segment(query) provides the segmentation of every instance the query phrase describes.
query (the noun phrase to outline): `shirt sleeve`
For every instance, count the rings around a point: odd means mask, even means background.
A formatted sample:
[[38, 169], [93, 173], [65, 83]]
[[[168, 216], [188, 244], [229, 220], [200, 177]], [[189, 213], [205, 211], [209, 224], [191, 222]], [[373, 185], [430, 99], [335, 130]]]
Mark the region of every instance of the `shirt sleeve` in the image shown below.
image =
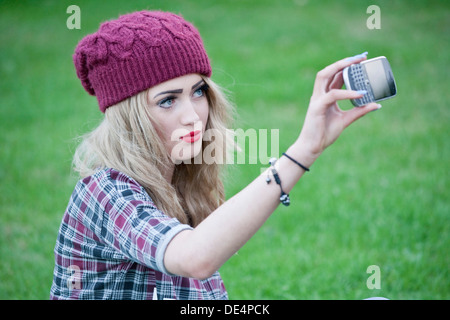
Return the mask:
[[169, 243], [178, 233], [184, 230], [193, 229], [188, 225], [180, 223], [176, 218], [172, 218], [157, 209], [150, 197], [138, 183], [127, 176], [116, 171], [111, 171], [108, 178], [95, 187], [90, 187], [103, 212], [101, 231], [101, 239], [130, 259], [166, 274], [170, 274], [164, 266], [164, 254]]

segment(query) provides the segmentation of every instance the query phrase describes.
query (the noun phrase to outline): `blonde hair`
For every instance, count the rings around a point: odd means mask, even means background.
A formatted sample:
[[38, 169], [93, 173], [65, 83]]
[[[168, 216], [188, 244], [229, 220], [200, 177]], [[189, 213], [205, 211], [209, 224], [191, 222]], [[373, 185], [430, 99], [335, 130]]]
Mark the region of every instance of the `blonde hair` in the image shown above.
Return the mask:
[[[202, 221], [213, 211], [224, 202], [225, 196], [221, 173], [222, 165], [226, 156], [226, 141], [217, 138], [212, 141], [203, 141], [202, 153], [208, 145], [215, 150], [215, 154], [224, 157], [212, 163], [196, 162], [189, 164], [183, 163], [176, 165], [171, 184], [161, 175], [171, 166], [171, 159], [157, 133], [152, 121], [151, 115], [148, 111], [148, 98], [147, 91], [143, 91], [107, 109], [104, 118], [98, 127], [82, 137], [82, 141], [76, 150], [73, 161], [74, 170], [83, 178], [90, 175], [103, 168], [113, 168], [133, 178], [147, 191], [158, 208], [166, 214], [194, 227]], [[209, 104], [209, 115], [205, 130], [213, 130], [221, 136], [226, 138], [226, 131], [231, 125], [234, 109], [223, 90], [209, 78], [203, 78], [210, 88], [206, 92]]]

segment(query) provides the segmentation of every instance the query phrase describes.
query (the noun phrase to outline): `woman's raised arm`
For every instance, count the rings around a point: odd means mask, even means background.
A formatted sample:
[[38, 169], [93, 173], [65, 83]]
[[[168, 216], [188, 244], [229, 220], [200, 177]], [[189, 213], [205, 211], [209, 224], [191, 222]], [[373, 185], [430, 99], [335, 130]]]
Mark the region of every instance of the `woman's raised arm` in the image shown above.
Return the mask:
[[[193, 230], [186, 230], [181, 232], [172, 239], [165, 252], [164, 261], [166, 269], [171, 273], [184, 276], [202, 279], [206, 279], [216, 271], [252, 237], [274, 211], [280, 203], [280, 187], [275, 183], [266, 183], [267, 173], [263, 173], [246, 187], [223, 204]], [[355, 91], [343, 90], [342, 70], [347, 66], [360, 62], [365, 59], [365, 55], [344, 59], [326, 67], [317, 74], [312, 95], [302, 130], [297, 140], [285, 153], [305, 166], [310, 167], [323, 151], [337, 139], [344, 129], [356, 120], [371, 111], [378, 109], [380, 106], [374, 103], [344, 111], [339, 108], [337, 101], [341, 100], [361, 98], [362, 94]], [[277, 162], [277, 170], [284, 191], [288, 194], [306, 171], [286, 157], [281, 157]]]

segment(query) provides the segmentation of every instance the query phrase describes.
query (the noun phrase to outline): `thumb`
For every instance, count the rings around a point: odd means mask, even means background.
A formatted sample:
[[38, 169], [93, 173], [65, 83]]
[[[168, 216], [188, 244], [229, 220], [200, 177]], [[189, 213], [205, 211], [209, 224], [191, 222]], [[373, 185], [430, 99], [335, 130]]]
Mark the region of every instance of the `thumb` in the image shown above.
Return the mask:
[[352, 109], [348, 111], [346, 111], [344, 118], [344, 123], [345, 127], [347, 127], [354, 122], [363, 116], [372, 111], [378, 110], [382, 107], [380, 104], [374, 103], [370, 103], [362, 107], [355, 107]]

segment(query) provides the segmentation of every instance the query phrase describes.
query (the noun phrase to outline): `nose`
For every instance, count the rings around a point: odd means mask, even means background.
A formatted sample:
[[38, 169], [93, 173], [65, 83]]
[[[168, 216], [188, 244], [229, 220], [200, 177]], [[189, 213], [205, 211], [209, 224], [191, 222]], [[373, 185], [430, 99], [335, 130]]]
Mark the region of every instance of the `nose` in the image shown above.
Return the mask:
[[200, 118], [197, 112], [195, 104], [190, 100], [187, 100], [184, 104], [184, 105], [182, 109], [181, 124], [186, 126], [191, 125], [193, 125], [199, 121], [200, 121]]

